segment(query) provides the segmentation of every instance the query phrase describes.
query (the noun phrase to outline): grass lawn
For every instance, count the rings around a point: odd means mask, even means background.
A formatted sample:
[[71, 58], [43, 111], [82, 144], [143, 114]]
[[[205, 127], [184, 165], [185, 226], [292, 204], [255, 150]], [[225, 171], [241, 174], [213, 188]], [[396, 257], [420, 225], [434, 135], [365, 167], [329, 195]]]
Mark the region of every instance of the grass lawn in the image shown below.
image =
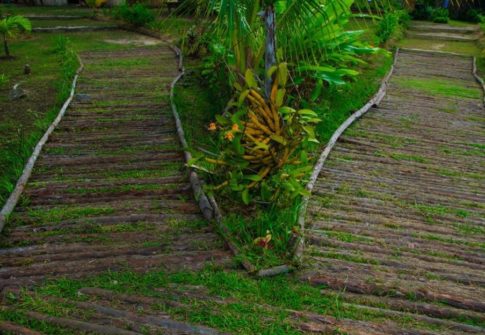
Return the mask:
[[[2, 173], [0, 177], [0, 203], [3, 203], [11, 190], [22, 170], [26, 160], [35, 144], [57, 113], [57, 108], [60, 104], [61, 100], [57, 93], [59, 89], [58, 84], [61, 78], [60, 60], [58, 55], [53, 51], [56, 39], [54, 35], [32, 35], [10, 43], [11, 52], [15, 59], [11, 60], [0, 60], [0, 75], [5, 76], [6, 80], [0, 88], [0, 169]], [[9, 94], [11, 87], [17, 83], [21, 83], [21, 87], [27, 91], [27, 96], [14, 102], [10, 101]], [[23, 69], [26, 64], [30, 65], [33, 72], [29, 75], [23, 75]]]
[[84, 16], [92, 16], [92, 10], [88, 8], [84, 8], [76, 6], [22, 6], [16, 5], [0, 4], [0, 10], [3, 14], [22, 15], [61, 15]]
[[435, 40], [437, 41], [422, 39], [407, 38], [402, 40], [399, 44], [400, 47], [405, 48], [409, 48], [440, 51], [458, 53], [466, 55], [475, 56], [479, 55], [480, 51], [479, 47], [476, 43], [470, 42], [451, 41], [447, 41]]
[[[251, 334], [286, 335], [307, 333], [302, 326], [305, 321], [305, 316], [299, 313], [314, 313], [330, 318], [369, 321], [385, 324], [389, 317], [378, 309], [387, 307], [384, 302], [367, 303], [379, 308], [372, 310], [360, 305], [353, 305], [351, 298], [344, 293], [302, 283], [295, 278], [288, 276], [257, 280], [238, 272], [209, 267], [199, 272], [182, 272], [169, 274], [161, 270], [156, 270], [141, 274], [124, 271], [108, 273], [82, 280], [72, 280], [64, 279], [48, 282], [37, 288], [33, 293], [23, 292], [19, 296], [7, 295], [7, 301], [19, 307], [14, 311], [8, 309], [0, 310], [0, 320], [9, 320], [25, 325], [46, 334], [55, 335], [71, 334], [68, 330], [48, 323], [35, 321], [25, 315], [25, 312], [34, 311], [58, 317], [71, 317], [89, 320], [92, 316], [92, 311], [79, 308], [76, 302], [89, 302], [103, 305], [107, 302], [89, 295], [77, 293], [83, 288], [99, 288], [122, 294], [127, 294], [156, 299], [156, 303], [143, 307], [139, 306], [136, 312], [144, 315], [157, 314], [167, 314], [174, 319], [212, 327], [231, 334]], [[407, 329], [414, 328], [437, 331], [444, 330], [442, 326], [436, 325], [431, 327], [403, 314], [392, 319], [395, 323]], [[124, 304], [110, 300], [109, 304], [122, 309]], [[466, 323], [480, 325], [484, 322], [469, 320], [459, 320]], [[347, 334], [336, 330], [332, 331], [330, 326], [331, 334]]]
[[46, 27], [69, 26], [91, 26], [91, 27], [112, 25], [112, 24], [100, 21], [91, 20], [86, 18], [87, 19], [81, 19], [59, 20], [45, 20], [33, 19], [31, 20], [33, 28], [42, 27]]

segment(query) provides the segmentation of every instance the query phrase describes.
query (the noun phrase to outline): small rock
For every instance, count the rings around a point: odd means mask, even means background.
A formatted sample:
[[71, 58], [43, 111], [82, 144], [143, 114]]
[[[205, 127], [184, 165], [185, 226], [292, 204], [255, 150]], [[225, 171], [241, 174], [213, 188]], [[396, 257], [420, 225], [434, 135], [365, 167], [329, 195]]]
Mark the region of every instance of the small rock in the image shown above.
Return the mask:
[[18, 83], [16, 84], [15, 84], [9, 94], [9, 99], [12, 101], [20, 99], [27, 96], [27, 95], [26, 91], [21, 88], [19, 83]]
[[24, 75], [30, 75], [31, 73], [31, 68], [29, 64], [25, 64], [24, 69]]
[[90, 95], [86, 94], [76, 94], [75, 97], [76, 101], [82, 103], [87, 103], [91, 101], [91, 99]]

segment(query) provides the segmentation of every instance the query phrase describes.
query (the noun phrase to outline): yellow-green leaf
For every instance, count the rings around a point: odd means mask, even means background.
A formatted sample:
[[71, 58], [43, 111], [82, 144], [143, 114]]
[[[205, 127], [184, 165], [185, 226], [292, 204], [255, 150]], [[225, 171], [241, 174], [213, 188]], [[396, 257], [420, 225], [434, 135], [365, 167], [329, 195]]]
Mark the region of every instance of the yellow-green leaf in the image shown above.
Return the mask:
[[284, 100], [286, 93], [286, 89], [278, 89], [276, 97], [276, 107], [278, 108], [282, 106], [284, 102]]
[[255, 88], [257, 87], [257, 83], [255, 78], [254, 75], [253, 71], [251, 69], [247, 69], [245, 74], [245, 78], [246, 84], [247, 84], [249, 88]]

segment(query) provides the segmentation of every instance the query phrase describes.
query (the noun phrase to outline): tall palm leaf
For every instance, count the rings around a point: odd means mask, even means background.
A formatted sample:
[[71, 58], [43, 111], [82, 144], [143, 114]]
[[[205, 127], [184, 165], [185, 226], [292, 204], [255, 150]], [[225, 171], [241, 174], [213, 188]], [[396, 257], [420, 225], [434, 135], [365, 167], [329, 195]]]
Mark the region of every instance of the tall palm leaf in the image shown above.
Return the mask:
[[4, 49], [6, 57], [10, 57], [10, 53], [8, 45], [8, 39], [15, 37], [18, 33], [23, 32], [30, 32], [32, 28], [31, 23], [28, 19], [22, 16], [10, 16], [0, 20], [0, 34], [2, 34], [3, 38], [4, 45]]
[[[234, 68], [242, 74], [248, 68], [260, 68], [264, 62], [265, 74], [265, 89], [267, 96], [273, 79], [267, 75], [269, 69], [273, 66], [277, 59], [276, 54], [278, 49], [277, 41], [281, 41], [281, 48], [285, 53], [293, 55], [295, 61], [306, 57], [311, 58], [316, 54], [323, 51], [319, 49], [310, 49], [311, 45], [301, 38], [304, 34], [308, 34], [316, 29], [331, 35], [335, 26], [331, 22], [337, 16], [348, 10], [352, 0], [209, 0], [207, 12], [217, 14], [214, 22], [215, 32], [225, 40], [234, 53]], [[318, 22], [319, 26], [315, 28], [315, 22]]]

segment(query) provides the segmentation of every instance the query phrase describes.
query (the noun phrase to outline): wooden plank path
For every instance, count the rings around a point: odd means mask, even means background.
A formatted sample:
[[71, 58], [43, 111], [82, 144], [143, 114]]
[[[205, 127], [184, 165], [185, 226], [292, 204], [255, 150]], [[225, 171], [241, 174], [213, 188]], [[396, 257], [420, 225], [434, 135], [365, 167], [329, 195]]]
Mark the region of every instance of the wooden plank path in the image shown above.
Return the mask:
[[[305, 260], [307, 267], [300, 275], [301, 279], [316, 285], [325, 285], [334, 290], [341, 291], [343, 300], [362, 308], [375, 308], [392, 318], [398, 318], [410, 312], [422, 322], [445, 327], [436, 334], [483, 334], [485, 329], [474, 325], [475, 321], [483, 325], [485, 318], [485, 112], [481, 100], [482, 94], [472, 75], [472, 58], [459, 56], [402, 50], [387, 95], [379, 107], [372, 110], [346, 132], [330, 156], [319, 177], [308, 211], [307, 246]], [[389, 334], [393, 332], [367, 330], [361, 334]], [[436, 84], [445, 85], [441, 90], [436, 88]]]
[[14, 286], [29, 286], [47, 278], [60, 276], [81, 277], [106, 271], [128, 268], [141, 271], [161, 266], [168, 270], [199, 269], [209, 262], [224, 265], [230, 263], [230, 253], [225, 249], [221, 240], [204, 221], [192, 196], [182, 151], [168, 99], [169, 84], [178, 73], [177, 61], [171, 49], [164, 45], [155, 47], [135, 47], [120, 51], [87, 52], [80, 55], [86, 67], [80, 78], [76, 97], [63, 119], [45, 147], [37, 163], [23, 198], [7, 224], [5, 233], [0, 239], [0, 290]]

